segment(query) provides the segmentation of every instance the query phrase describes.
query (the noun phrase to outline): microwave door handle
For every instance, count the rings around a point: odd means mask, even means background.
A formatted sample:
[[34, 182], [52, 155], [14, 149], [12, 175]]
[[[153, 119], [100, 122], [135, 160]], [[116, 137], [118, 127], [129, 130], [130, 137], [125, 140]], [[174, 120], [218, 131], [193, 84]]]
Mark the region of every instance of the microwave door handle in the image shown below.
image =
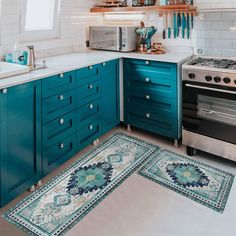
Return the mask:
[[118, 31], [117, 38], [118, 36], [117, 41], [118, 42], [117, 45], [118, 51], [122, 51], [122, 27], [118, 27]]
[[207, 87], [195, 85], [189, 84], [184, 85], [187, 87], [200, 89], [212, 91], [224, 93], [232, 94], [236, 95], [236, 91], [227, 90], [214, 88]]

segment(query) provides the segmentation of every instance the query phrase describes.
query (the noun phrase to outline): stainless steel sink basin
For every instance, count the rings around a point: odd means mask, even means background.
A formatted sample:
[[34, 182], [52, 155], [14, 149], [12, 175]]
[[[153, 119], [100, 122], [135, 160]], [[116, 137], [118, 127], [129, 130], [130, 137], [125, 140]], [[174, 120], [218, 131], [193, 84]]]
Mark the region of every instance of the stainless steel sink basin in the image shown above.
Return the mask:
[[1, 78], [5, 78], [7, 77], [21, 74], [26, 73], [30, 71], [30, 68], [27, 66], [21, 65], [10, 63], [4, 62], [0, 62], [0, 80]]

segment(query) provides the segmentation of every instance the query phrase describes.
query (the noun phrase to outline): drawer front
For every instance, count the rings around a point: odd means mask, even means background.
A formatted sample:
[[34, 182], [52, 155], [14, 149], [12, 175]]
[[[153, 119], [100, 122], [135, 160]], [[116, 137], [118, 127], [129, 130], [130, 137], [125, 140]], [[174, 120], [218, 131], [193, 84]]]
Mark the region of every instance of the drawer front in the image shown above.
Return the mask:
[[[130, 74], [134, 76], [133, 79], [138, 79], [149, 78], [149, 77], [162, 79], [175, 80], [177, 79], [177, 65], [172, 63], [158, 62], [154, 61], [136, 60], [125, 59], [125, 65], [124, 63], [125, 74]], [[130, 76], [127, 77], [130, 78]]]
[[72, 135], [68, 137], [59, 141], [53, 146], [49, 149], [43, 153], [43, 174], [44, 176], [51, 172], [53, 170], [58, 167], [62, 164], [68, 160], [76, 154], [76, 135]]
[[95, 66], [90, 66], [80, 69], [76, 71], [76, 87], [81, 86], [90, 82], [100, 79], [100, 65], [93, 65]]
[[125, 108], [128, 112], [131, 109], [141, 109], [149, 111], [153, 111], [161, 115], [168, 117], [177, 118], [177, 101], [174, 99], [167, 98], [163, 98], [159, 100], [154, 100], [150, 97], [152, 99], [148, 100], [144, 100], [143, 98], [134, 97], [130, 95], [129, 97], [128, 95], [128, 101]]
[[96, 121], [91, 122], [80, 129], [77, 134], [77, 140], [78, 150], [80, 150], [88, 145], [94, 141], [100, 136], [101, 132], [101, 121], [98, 119], [94, 120]]
[[81, 106], [85, 104], [90, 102], [91, 101], [95, 100], [101, 97], [101, 80], [97, 80], [99, 81], [94, 81], [90, 83], [84, 85], [78, 88], [77, 89], [77, 100], [78, 106]]
[[72, 90], [65, 92], [60, 93], [51, 97], [44, 99], [42, 103], [42, 116], [43, 124], [44, 124], [56, 118], [73, 110], [76, 108], [76, 91], [77, 90], [73, 89]]
[[147, 110], [141, 110], [133, 109], [132, 111], [131, 109], [127, 115], [127, 123], [139, 128], [155, 133], [171, 138], [175, 139], [178, 138], [178, 135], [177, 120], [175, 119], [159, 115], [158, 113], [146, 111]]
[[50, 147], [55, 144], [59, 140], [64, 138], [75, 132], [75, 126], [76, 118], [75, 111], [72, 112], [68, 114], [64, 115], [63, 115], [56, 119], [43, 126], [43, 148], [44, 150]]
[[100, 99], [91, 102], [81, 107], [77, 110], [77, 128], [79, 129], [83, 127], [87, 124], [91, 122], [96, 119], [96, 118], [100, 116], [101, 106], [101, 101]]
[[42, 96], [43, 98], [51, 96], [68, 90], [75, 88], [75, 71], [71, 71], [73, 72], [66, 72], [68, 73], [61, 74], [47, 78], [42, 80]]
[[137, 82], [131, 81], [128, 82], [128, 95], [135, 97], [141, 98], [143, 99], [157, 101], [161, 101], [163, 97], [170, 98], [176, 98], [177, 94], [177, 87], [175, 82], [170, 80], [168, 81], [164, 81], [167, 83], [163, 84], [145, 84]]

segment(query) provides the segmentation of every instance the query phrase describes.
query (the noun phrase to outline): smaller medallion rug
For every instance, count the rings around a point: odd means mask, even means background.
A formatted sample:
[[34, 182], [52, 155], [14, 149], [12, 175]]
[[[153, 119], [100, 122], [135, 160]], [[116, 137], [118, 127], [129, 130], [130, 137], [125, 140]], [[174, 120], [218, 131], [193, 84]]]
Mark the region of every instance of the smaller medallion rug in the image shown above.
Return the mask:
[[148, 162], [143, 166], [139, 172], [139, 174], [170, 189], [219, 212], [223, 212], [225, 208], [228, 197], [233, 183], [234, 177], [233, 175], [205, 164], [200, 163], [188, 158], [166, 150], [160, 150], [152, 156]]
[[5, 213], [4, 217], [10, 222], [14, 224], [28, 233], [33, 235], [52, 236], [62, 235], [75, 224], [80, 220], [113, 190], [141, 165], [150, 155], [160, 148], [121, 133], [117, 133], [99, 146], [84, 156], [77, 162], [60, 175], [43, 187], [19, 203], [16, 207]]

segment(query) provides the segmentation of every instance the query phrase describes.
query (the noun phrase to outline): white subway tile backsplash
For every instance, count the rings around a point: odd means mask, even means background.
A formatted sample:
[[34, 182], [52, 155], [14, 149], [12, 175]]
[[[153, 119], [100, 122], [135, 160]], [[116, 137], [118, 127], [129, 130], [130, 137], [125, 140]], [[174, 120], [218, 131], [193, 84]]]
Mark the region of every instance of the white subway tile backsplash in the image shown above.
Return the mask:
[[[202, 49], [204, 55], [215, 56], [236, 56], [236, 12], [213, 12], [201, 13], [195, 19], [195, 29], [191, 35], [191, 39], [169, 39], [165, 40], [161, 39], [163, 27], [163, 19], [156, 13], [149, 13], [144, 16], [145, 23], [149, 26], [153, 25], [157, 27], [158, 31], [153, 40], [161, 42], [170, 51], [175, 51], [180, 52], [193, 50], [197, 54], [199, 49]], [[113, 24], [113, 22], [108, 22], [104, 20], [102, 15], [98, 15], [89, 13], [89, 8], [97, 2], [101, 2], [101, 0], [61, 0], [61, 37], [58, 39], [35, 42], [31, 42], [36, 46], [37, 56], [42, 56], [76, 51], [85, 49], [85, 42], [88, 38], [88, 25]], [[1, 40], [0, 53], [2, 54], [11, 51], [16, 47], [22, 49], [30, 43], [19, 43], [19, 0], [1, 0], [2, 4], [1, 31]], [[236, 8], [236, 0], [194, 0], [194, 4], [201, 8]], [[139, 25], [139, 21], [128, 22], [120, 21], [119, 24], [128, 24]]]

